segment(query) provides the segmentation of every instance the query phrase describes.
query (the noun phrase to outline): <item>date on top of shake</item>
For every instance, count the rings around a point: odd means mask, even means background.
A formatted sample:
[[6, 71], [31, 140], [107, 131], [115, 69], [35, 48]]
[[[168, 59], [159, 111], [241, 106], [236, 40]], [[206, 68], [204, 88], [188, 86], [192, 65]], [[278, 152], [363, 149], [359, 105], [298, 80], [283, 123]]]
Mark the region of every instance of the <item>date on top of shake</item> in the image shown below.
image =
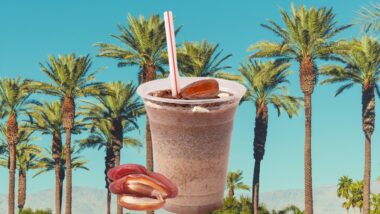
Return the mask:
[[211, 99], [231, 96], [231, 94], [229, 93], [220, 91], [218, 82], [214, 79], [206, 79], [204, 80], [200, 80], [192, 83], [181, 89], [179, 96], [175, 97], [172, 96], [170, 89], [153, 92], [150, 94], [153, 96], [175, 99]]

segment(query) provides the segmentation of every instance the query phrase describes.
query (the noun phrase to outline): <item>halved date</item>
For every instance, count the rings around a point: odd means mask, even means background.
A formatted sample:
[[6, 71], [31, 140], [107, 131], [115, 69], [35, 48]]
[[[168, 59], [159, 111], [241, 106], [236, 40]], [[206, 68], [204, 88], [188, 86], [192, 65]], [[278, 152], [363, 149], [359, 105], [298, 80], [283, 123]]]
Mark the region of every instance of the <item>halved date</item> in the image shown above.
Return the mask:
[[109, 188], [112, 193], [117, 194], [130, 194], [147, 197], [156, 198], [160, 200], [163, 200], [172, 194], [166, 186], [155, 178], [146, 175], [140, 174], [136, 174], [134, 175], [129, 175], [115, 181], [110, 184]]
[[135, 174], [147, 174], [147, 171], [145, 167], [141, 165], [137, 164], [125, 164], [113, 168], [108, 171], [107, 175], [109, 179], [113, 181], [128, 175]]
[[132, 195], [123, 195], [119, 198], [118, 202], [120, 205], [121, 206], [130, 210], [154, 210], [162, 208], [165, 202], [164, 200], [160, 200], [152, 198], [146, 197], [139, 197]]
[[181, 90], [180, 95], [182, 98], [187, 99], [202, 99], [213, 98], [217, 97], [217, 96], [219, 92], [219, 85], [217, 81], [213, 79], [204, 79], [206, 80], [202, 80], [194, 82], [188, 85]]

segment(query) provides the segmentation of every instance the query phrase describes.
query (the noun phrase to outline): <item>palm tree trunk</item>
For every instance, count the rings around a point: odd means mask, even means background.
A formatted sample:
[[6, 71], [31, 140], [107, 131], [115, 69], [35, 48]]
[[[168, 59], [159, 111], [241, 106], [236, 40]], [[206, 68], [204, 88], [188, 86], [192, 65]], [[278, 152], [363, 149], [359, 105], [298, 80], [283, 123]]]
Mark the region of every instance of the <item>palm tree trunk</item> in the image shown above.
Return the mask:
[[62, 192], [61, 194], [62, 188], [62, 184], [60, 178], [60, 163], [62, 150], [62, 146], [61, 133], [58, 131], [56, 131], [53, 136], [52, 147], [52, 157], [54, 161], [55, 175], [55, 212], [56, 214], [60, 214], [61, 212], [61, 208]]
[[253, 177], [252, 190], [252, 210], [254, 214], [258, 214], [259, 198], [259, 191], [260, 169], [261, 160], [262, 160], [265, 153], [265, 145], [267, 136], [268, 120], [268, 108], [266, 102], [263, 100], [258, 99], [255, 104], [256, 104], [256, 115], [255, 119], [254, 138], [253, 146], [254, 148], [254, 157], [255, 161]]
[[346, 209], [346, 214], [350, 213], [349, 212], [349, 209]]
[[107, 214], [111, 214], [111, 210], [110, 212], [111, 208], [111, 193], [108, 189], [107, 191], [107, 197], [106, 201], [107, 199], [106, 204], [107, 202], [106, 212]]
[[353, 208], [354, 211], [354, 214], [356, 214], [356, 208], [354, 206], [354, 210]]
[[253, 200], [252, 202], [253, 208], [253, 212], [254, 214], [258, 214], [259, 212], [259, 183], [260, 177], [259, 179], [260, 173], [260, 167], [261, 161], [259, 160], [255, 160], [254, 173], [253, 178], [252, 195]]
[[375, 88], [373, 83], [364, 83], [362, 86], [362, 122], [363, 130], [365, 134], [365, 154], [364, 177], [363, 201], [363, 214], [370, 214], [370, 189], [371, 167], [371, 138], [374, 130], [375, 120], [375, 105], [374, 88]]
[[367, 137], [366, 136], [365, 143], [365, 156], [364, 175], [364, 180], [363, 199], [363, 208], [364, 214], [369, 214], [370, 212], [370, 184], [371, 164], [371, 139], [370, 139]]
[[305, 130], [306, 134], [305, 139], [304, 157], [305, 177], [305, 213], [308, 214], [313, 214], [313, 201], [312, 180], [312, 173], [311, 142], [311, 93], [310, 95], [306, 95], [304, 96], [305, 102]]
[[26, 196], [26, 174], [25, 170], [19, 169], [18, 184], [18, 204], [19, 212], [21, 212], [25, 204]]
[[9, 169], [9, 185], [8, 204], [8, 213], [10, 214], [14, 214], [15, 192], [15, 164], [16, 166], [15, 159], [15, 145], [13, 144], [11, 145], [9, 145], [9, 157], [10, 155], [9, 162], [10, 160]]
[[10, 214], [14, 214], [15, 194], [15, 177], [16, 157], [15, 148], [18, 141], [18, 129], [17, 118], [16, 114], [12, 112], [9, 116], [7, 123], [6, 132], [7, 141], [9, 148], [9, 183], [8, 204], [8, 213]]
[[[153, 162], [153, 157], [152, 142], [150, 126], [148, 115], [146, 115], [146, 167], [148, 171], [154, 171]], [[142, 71], [139, 73], [141, 74], [140, 79], [142, 83], [144, 83], [156, 79], [156, 67], [152, 64], [148, 64], [144, 66], [143, 65]], [[149, 214], [153, 214], [155, 212], [153, 211], [148, 211], [145, 213]]]
[[[119, 166], [120, 164], [120, 151], [116, 151], [118, 152], [115, 152], [115, 166]], [[123, 209], [117, 202], [117, 214], [121, 214], [123, 213]], [[117, 201], [119, 201], [120, 197], [120, 195], [117, 196]]]
[[65, 153], [66, 161], [66, 204], [65, 213], [67, 214], [71, 214], [72, 204], [72, 180], [71, 159], [71, 133], [74, 126], [75, 110], [75, 102], [73, 97], [69, 97], [65, 96], [64, 98], [63, 96], [62, 107], [62, 123], [66, 133], [66, 155]]
[[[149, 120], [148, 116], [146, 114], [146, 167], [149, 171], [153, 171], [153, 158], [152, 143], [150, 127]], [[156, 72], [155, 74], [156, 67], [153, 65], [145, 65], [141, 73], [142, 76], [140, 78], [142, 82], [143, 83], [156, 79]]]
[[314, 90], [315, 80], [315, 67], [313, 59], [309, 56], [303, 56], [300, 62], [300, 81], [301, 89], [304, 94], [305, 110], [305, 136], [304, 159], [305, 186], [305, 214], [313, 214], [313, 203], [312, 180], [312, 169], [311, 146], [311, 123], [312, 109], [311, 96]]
[[107, 206], [107, 211], [106, 209], [107, 214], [110, 214], [111, 212], [111, 194], [108, 188], [110, 183], [108, 178], [107, 175], [108, 171], [112, 168], [114, 167], [115, 161], [112, 149], [112, 147], [107, 146], [106, 150], [105, 163], [105, 172], [104, 170], [105, 176], [105, 180], [106, 184], [105, 186], [107, 190], [107, 202], [106, 200]]
[[63, 194], [63, 185], [65, 177], [65, 170], [62, 166], [61, 164], [60, 166], [59, 182], [60, 186], [59, 184], [59, 194], [60, 192], [59, 199], [59, 203], [60, 201], [59, 207], [62, 212], [62, 208]]
[[[114, 164], [115, 166], [119, 166], [120, 164], [120, 152], [123, 146], [123, 128], [122, 123], [120, 119], [114, 119], [112, 122], [111, 131], [110, 129], [112, 143], [112, 147], [114, 158]], [[117, 203], [117, 214], [122, 214], [122, 212], [123, 208]], [[117, 201], [118, 201], [120, 197], [118, 194], [117, 199]]]
[[235, 193], [234, 195], [234, 188], [232, 187], [230, 187], [228, 193], [228, 197], [234, 197]]
[[71, 160], [71, 129], [66, 129], [66, 146], [65, 150], [66, 164], [66, 204], [65, 213], [67, 214], [71, 214], [72, 204], [72, 179]]

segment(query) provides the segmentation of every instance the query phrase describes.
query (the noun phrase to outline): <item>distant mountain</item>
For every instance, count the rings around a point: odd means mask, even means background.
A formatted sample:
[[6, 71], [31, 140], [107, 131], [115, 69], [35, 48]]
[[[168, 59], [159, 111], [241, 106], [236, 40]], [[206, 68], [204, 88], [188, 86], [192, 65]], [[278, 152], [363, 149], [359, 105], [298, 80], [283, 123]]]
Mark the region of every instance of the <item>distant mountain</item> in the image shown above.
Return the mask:
[[[82, 187], [73, 187], [73, 214], [104, 214], [106, 209], [106, 191], [101, 189]], [[336, 186], [327, 186], [323, 187], [314, 187], [314, 208], [316, 214], [342, 214], [346, 211], [341, 207], [342, 201], [336, 195]], [[287, 190], [281, 190], [262, 193], [260, 196], [260, 201], [266, 204], [269, 209], [281, 209], [291, 204], [293, 204], [303, 209], [303, 199], [304, 191], [301, 189], [291, 189]], [[27, 195], [26, 207], [30, 207], [34, 209], [39, 208], [44, 209], [49, 208], [54, 211], [54, 190], [52, 189], [41, 191]], [[0, 195], [0, 213], [7, 213], [7, 195]], [[378, 193], [380, 189], [380, 185], [376, 182], [373, 182], [371, 188], [372, 192]], [[115, 211], [115, 204], [114, 202], [115, 198], [113, 195], [112, 211]], [[163, 210], [154, 213], [160, 214], [169, 213]], [[132, 214], [144, 213], [146, 212], [129, 212]], [[62, 206], [64, 207], [64, 200]]]
[[[313, 189], [314, 201], [314, 214], [343, 214], [347, 212], [342, 208], [342, 204], [344, 200], [338, 198], [336, 193], [337, 187], [335, 186], [326, 186], [322, 187], [316, 187]], [[264, 203], [268, 208], [277, 210], [285, 208], [289, 205], [293, 204], [304, 210], [304, 189], [290, 189], [288, 190], [279, 190], [271, 192], [265, 192], [260, 195], [260, 202]], [[371, 192], [376, 193], [380, 193], [380, 186], [378, 182], [371, 182]]]

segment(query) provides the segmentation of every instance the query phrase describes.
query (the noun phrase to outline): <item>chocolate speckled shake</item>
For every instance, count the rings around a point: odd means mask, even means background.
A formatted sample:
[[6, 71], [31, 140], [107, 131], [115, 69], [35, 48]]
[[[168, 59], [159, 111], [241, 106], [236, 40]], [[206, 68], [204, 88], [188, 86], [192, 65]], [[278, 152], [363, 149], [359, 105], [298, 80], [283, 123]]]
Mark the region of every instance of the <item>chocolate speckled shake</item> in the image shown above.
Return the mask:
[[[154, 170], [165, 175], [178, 186], [179, 192], [176, 198], [167, 200], [164, 208], [170, 212], [181, 213], [206, 213], [222, 207], [225, 187], [233, 121], [237, 106], [245, 91], [243, 86], [235, 82], [220, 79], [216, 79], [222, 92], [218, 98], [189, 100], [183, 99], [172, 99], [160, 96], [159, 92], [169, 88], [170, 84], [167, 79], [150, 81], [140, 86], [137, 91], [144, 100], [147, 113], [150, 122], [153, 145]], [[199, 78], [183, 77], [180, 85], [186, 85], [205, 78]]]

